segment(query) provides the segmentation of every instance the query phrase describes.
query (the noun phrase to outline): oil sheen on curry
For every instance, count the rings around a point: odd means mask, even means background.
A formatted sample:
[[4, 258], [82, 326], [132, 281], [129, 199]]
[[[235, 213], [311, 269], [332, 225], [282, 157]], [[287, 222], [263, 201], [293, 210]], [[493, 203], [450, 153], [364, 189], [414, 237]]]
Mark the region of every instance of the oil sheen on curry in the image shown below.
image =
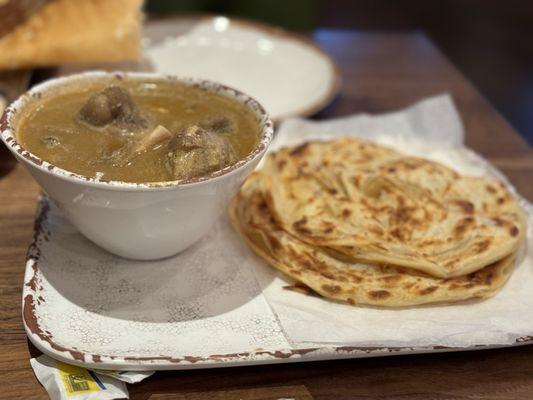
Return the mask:
[[259, 139], [259, 126], [256, 116], [236, 100], [177, 82], [144, 81], [132, 82], [116, 80], [109, 84], [100, 82], [76, 86], [43, 100], [27, 113], [20, 122], [17, 134], [20, 143], [38, 157], [68, 171], [105, 180], [141, 183], [185, 180], [206, 175], [230, 165], [243, 158], [255, 148]]

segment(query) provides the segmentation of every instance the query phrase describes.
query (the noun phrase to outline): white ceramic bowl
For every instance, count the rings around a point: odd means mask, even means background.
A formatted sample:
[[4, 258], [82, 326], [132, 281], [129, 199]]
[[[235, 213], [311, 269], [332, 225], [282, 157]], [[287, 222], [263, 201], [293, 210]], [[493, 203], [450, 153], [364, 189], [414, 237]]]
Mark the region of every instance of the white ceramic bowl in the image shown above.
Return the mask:
[[[273, 134], [273, 124], [261, 105], [248, 96], [234, 89], [212, 82], [194, 79], [186, 79], [147, 73], [120, 73], [88, 72], [67, 77], [54, 79], [36, 86], [13, 103], [6, 109], [0, 123], [1, 138], [4, 143], [66, 215], [73, 225], [90, 240], [113, 253], [128, 258], [143, 260], [163, 258], [179, 253], [201, 238], [214, 224], [246, 177], [257, 165], [270, 144]], [[140, 184], [115, 181], [101, 181], [64, 170], [37, 157], [21, 146], [16, 137], [17, 124], [28, 105], [39, 99], [54, 95], [68, 86], [94, 80], [106, 80], [116, 83], [123, 80], [146, 80], [144, 79], [178, 82], [235, 99], [254, 113], [261, 128], [259, 143], [249, 155], [232, 165], [208, 175], [180, 182], [165, 182], [153, 184]]]

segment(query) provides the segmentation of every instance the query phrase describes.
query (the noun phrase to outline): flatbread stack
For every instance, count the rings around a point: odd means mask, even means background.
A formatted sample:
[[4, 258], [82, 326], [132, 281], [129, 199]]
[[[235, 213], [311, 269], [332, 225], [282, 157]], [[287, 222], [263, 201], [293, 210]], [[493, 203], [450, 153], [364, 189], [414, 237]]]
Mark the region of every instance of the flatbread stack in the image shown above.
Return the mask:
[[517, 250], [525, 236], [525, 219], [517, 202], [501, 182], [464, 176], [436, 162], [404, 155], [388, 148], [357, 139], [344, 138], [326, 142], [311, 142], [269, 154], [263, 167], [249, 177], [229, 208], [232, 224], [252, 249], [272, 266], [323, 297], [355, 305], [397, 307], [489, 297], [502, 287], [512, 272]]

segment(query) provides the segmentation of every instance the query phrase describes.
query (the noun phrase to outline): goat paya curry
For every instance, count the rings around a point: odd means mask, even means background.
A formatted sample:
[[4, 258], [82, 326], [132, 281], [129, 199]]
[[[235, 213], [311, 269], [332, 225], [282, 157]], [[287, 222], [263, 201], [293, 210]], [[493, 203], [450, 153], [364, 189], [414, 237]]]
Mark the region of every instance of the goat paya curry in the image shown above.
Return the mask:
[[192, 86], [177, 82], [146, 81], [138, 82], [114, 80], [73, 86], [38, 102], [24, 115], [17, 128], [17, 136], [22, 145], [40, 158], [66, 170], [86, 176], [107, 180], [142, 183], [184, 180], [206, 175], [230, 165], [243, 158], [253, 150], [258, 143], [260, 127], [255, 114], [236, 100]]

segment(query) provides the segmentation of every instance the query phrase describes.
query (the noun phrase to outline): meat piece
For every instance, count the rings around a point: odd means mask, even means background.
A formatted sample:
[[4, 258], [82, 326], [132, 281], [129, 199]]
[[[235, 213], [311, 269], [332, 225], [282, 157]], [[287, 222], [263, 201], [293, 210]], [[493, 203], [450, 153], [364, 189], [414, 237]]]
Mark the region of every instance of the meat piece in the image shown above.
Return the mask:
[[207, 174], [222, 168], [233, 163], [236, 159], [236, 155], [233, 148], [227, 139], [197, 126], [191, 126], [184, 132], [178, 134], [168, 143], [169, 150], [167, 164], [169, 171], [174, 179], [178, 180], [187, 179]]
[[134, 152], [138, 154], [143, 152], [153, 147], [158, 144], [171, 139], [172, 135], [170, 131], [163, 126], [159, 125], [150, 132], [151, 133], [146, 134], [137, 144], [135, 147]]
[[130, 95], [127, 90], [117, 86], [109, 86], [102, 92], [108, 97], [112, 114], [119, 123], [131, 125], [140, 129], [147, 128], [147, 120], [141, 114], [137, 106]]
[[106, 125], [114, 120], [111, 110], [108, 97], [101, 93], [98, 93], [89, 98], [86, 104], [83, 106], [78, 115], [79, 119], [91, 125], [100, 127]]
[[181, 150], [186, 151], [204, 147], [206, 146], [206, 138], [204, 132], [204, 130], [197, 126], [193, 125], [183, 132], [178, 133], [174, 135], [168, 146], [171, 151]]
[[60, 144], [60, 140], [55, 136], [51, 135], [47, 136], [44, 136], [40, 139], [47, 148], [52, 148], [56, 147]]
[[171, 132], [161, 125], [159, 125], [149, 133], [145, 134], [142, 138], [137, 141], [130, 138], [124, 139], [114, 136], [110, 137], [114, 140], [108, 140], [104, 150], [101, 155], [101, 157], [111, 161], [113, 166], [122, 167], [128, 165], [137, 156], [146, 151], [154, 149], [159, 145], [163, 145], [164, 142], [170, 140], [172, 136]]
[[98, 157], [89, 161], [90, 164], [97, 166], [103, 163], [109, 163], [115, 167], [125, 166], [130, 160], [133, 147], [132, 140], [128, 138], [114, 135], [109, 135], [98, 152]]
[[147, 128], [148, 124], [146, 117], [142, 116], [138, 108], [127, 90], [117, 86], [110, 86], [91, 96], [79, 112], [78, 117], [81, 121], [93, 126], [102, 127], [112, 123], [129, 130], [136, 131]]
[[234, 122], [230, 118], [220, 115], [219, 115], [209, 118], [201, 123], [201, 127], [207, 130], [214, 132], [218, 134], [225, 133], [230, 133], [234, 132], [235, 128]]
[[109, 155], [109, 159], [114, 167], [123, 167], [129, 164], [133, 160], [135, 153], [132, 152], [132, 146], [130, 142], [122, 147], [114, 151]]

